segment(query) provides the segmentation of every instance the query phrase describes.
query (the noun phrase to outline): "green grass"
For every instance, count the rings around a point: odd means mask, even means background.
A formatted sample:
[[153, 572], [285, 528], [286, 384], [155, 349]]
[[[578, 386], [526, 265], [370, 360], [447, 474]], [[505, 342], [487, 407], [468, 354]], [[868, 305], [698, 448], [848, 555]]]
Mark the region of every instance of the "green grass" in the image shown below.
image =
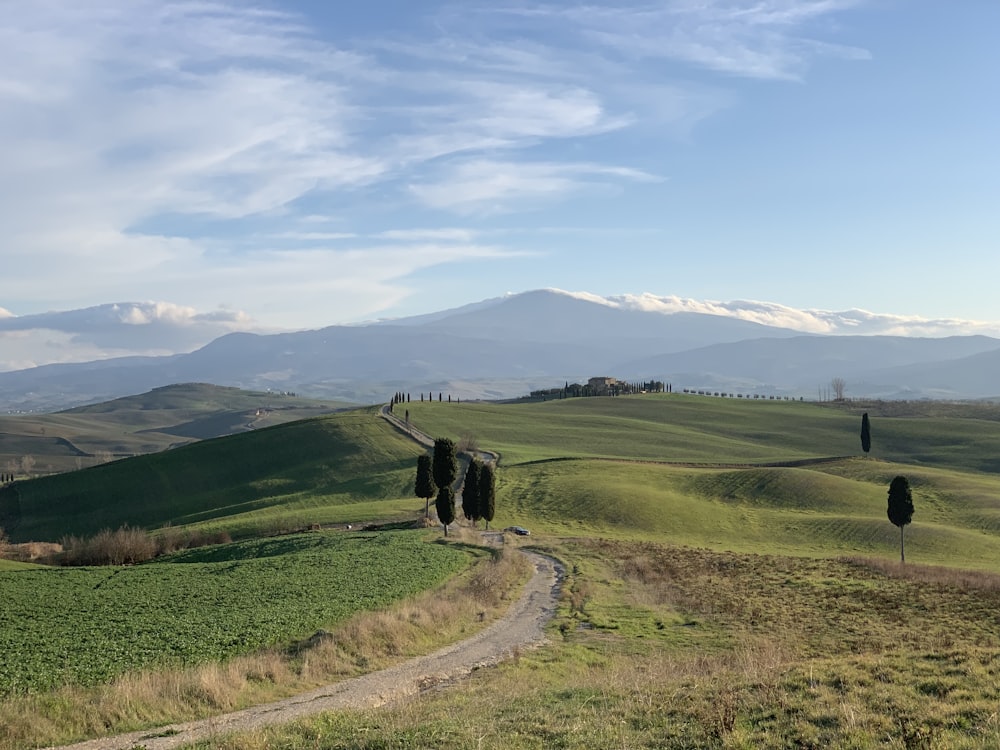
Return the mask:
[[454, 547], [426, 543], [419, 532], [398, 532], [390, 534], [342, 533], [306, 534], [247, 541], [183, 552], [144, 565], [122, 568], [0, 569], [4, 605], [0, 612], [0, 695], [52, 689], [65, 684], [90, 685], [106, 682], [123, 673], [160, 666], [181, 666], [220, 660], [312, 635], [318, 628], [331, 628], [358, 611], [376, 609], [437, 584], [468, 564], [468, 555]]
[[[909, 468], [850, 458], [817, 468], [708, 469], [595, 460], [560, 461], [512, 466], [500, 472], [496, 526], [518, 523], [545, 534], [662, 540], [703, 547], [752, 552], [828, 556], [853, 553], [890, 557], [898, 556], [898, 530], [885, 518], [888, 478]], [[913, 475], [916, 511], [912, 524], [905, 529], [907, 552], [911, 560], [995, 570], [1000, 559], [1000, 537], [995, 532], [1000, 500], [1000, 477], [923, 469]]]
[[[783, 462], [823, 457], [860, 455], [860, 414], [809, 402], [763, 402], [669, 394], [611, 398], [578, 398], [535, 403], [509, 404], [420, 402], [407, 404], [413, 425], [434, 436], [474, 436], [480, 445], [500, 451], [504, 465], [563, 457], [611, 457], [685, 463], [758, 463]], [[991, 472], [1000, 468], [1000, 421], [970, 417], [872, 417], [872, 457], [892, 462]]]
[[[303, 421], [207, 441], [169, 451], [125, 460], [80, 471], [16, 483], [12, 489], [0, 490], [0, 525], [7, 529], [12, 541], [58, 539], [67, 534], [91, 534], [105, 527], [116, 528], [123, 524], [154, 529], [164, 524], [209, 526], [242, 534], [338, 520], [372, 520], [400, 514], [402, 499], [411, 495], [415, 462], [421, 448], [394, 430], [370, 409]], [[381, 508], [382, 500], [393, 501]]]

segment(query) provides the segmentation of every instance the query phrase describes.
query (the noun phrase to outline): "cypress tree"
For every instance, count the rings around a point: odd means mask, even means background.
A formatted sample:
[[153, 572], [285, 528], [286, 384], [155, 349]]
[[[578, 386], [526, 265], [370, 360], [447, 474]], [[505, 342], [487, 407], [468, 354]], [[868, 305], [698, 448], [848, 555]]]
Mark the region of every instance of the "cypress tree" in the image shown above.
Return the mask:
[[448, 536], [448, 525], [454, 521], [455, 517], [455, 513], [454, 490], [449, 486], [444, 486], [439, 489], [436, 501], [436, 509], [439, 520], [444, 526], [444, 535]]
[[905, 476], [896, 476], [891, 482], [888, 492], [888, 503], [887, 514], [890, 521], [900, 529], [900, 545], [901, 563], [905, 562], [903, 530], [911, 521], [914, 510], [911, 492], [908, 481]]
[[435, 440], [432, 467], [432, 474], [435, 485], [440, 489], [446, 487], [451, 488], [457, 476], [456, 445], [450, 438], [439, 438]]
[[485, 463], [480, 467], [478, 488], [479, 504], [479, 517], [485, 519], [487, 531], [495, 513], [495, 496], [496, 492], [494, 467], [492, 463]]
[[869, 453], [871, 446], [870, 423], [868, 414], [866, 411], [862, 417], [861, 430], [860, 437], [863, 450], [866, 455]]
[[418, 457], [417, 466], [417, 471], [415, 485], [415, 496], [425, 499], [425, 518], [429, 518], [429, 500], [437, 494], [437, 488], [433, 480], [432, 469], [432, 461], [430, 455], [423, 454]]
[[481, 516], [479, 496], [479, 486], [482, 463], [478, 458], [474, 458], [469, 464], [464, 481], [462, 496], [462, 510], [466, 518], [472, 522], [474, 526]]

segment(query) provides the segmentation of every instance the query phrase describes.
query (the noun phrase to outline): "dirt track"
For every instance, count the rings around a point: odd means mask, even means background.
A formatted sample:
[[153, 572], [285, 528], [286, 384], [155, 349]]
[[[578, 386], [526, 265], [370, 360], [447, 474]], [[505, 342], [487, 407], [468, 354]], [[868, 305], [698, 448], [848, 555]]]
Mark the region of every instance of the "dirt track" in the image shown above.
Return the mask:
[[130, 750], [138, 746], [150, 750], [166, 750], [227, 733], [255, 729], [287, 722], [322, 711], [377, 707], [466, 676], [476, 669], [498, 663], [516, 651], [533, 647], [545, 641], [544, 628], [554, 612], [563, 570], [554, 560], [534, 553], [527, 553], [537, 569], [519, 599], [502, 618], [474, 636], [428, 655], [416, 658], [382, 671], [337, 683], [287, 699], [204, 720], [178, 724], [106, 738], [92, 740], [51, 750]]

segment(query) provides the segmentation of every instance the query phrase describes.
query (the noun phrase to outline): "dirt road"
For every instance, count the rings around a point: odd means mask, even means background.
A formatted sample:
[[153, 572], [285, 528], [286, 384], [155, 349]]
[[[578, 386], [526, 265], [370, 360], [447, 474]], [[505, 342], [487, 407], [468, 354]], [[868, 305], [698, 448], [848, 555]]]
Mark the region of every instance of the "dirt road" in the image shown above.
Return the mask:
[[462, 678], [476, 669], [498, 663], [516, 651], [530, 648], [545, 641], [544, 627], [554, 613], [563, 571], [555, 560], [533, 553], [526, 553], [535, 565], [535, 572], [518, 600], [502, 618], [474, 636], [428, 655], [419, 657], [385, 670], [334, 684], [287, 699], [204, 720], [179, 724], [107, 738], [93, 740], [49, 750], [131, 750], [137, 746], [150, 750], [167, 750], [230, 732], [250, 730], [287, 722], [323, 711], [375, 707], [400, 700], [436, 686]]

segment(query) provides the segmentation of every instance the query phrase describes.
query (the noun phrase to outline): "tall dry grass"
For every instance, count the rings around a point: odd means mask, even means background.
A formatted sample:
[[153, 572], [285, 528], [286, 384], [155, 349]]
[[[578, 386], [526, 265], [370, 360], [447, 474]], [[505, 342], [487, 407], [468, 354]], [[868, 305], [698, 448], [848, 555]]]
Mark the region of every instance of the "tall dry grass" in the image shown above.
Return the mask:
[[116, 530], [104, 529], [90, 537], [70, 535], [63, 538], [60, 545], [42, 560], [49, 564], [72, 566], [113, 566], [138, 564], [178, 550], [232, 542], [229, 532], [222, 531], [213, 533], [175, 529], [169, 526], [156, 535], [140, 528], [125, 525]]
[[930, 583], [958, 589], [962, 591], [975, 591], [1000, 592], [1000, 575], [989, 572], [910, 563], [905, 564], [884, 559], [850, 556], [839, 559], [850, 565], [874, 571], [889, 577], [920, 583]]
[[95, 688], [67, 687], [48, 693], [12, 697], [0, 703], [0, 750], [15, 750], [63, 743], [204, 717], [286, 697], [331, 682], [372, 671], [409, 656], [427, 652], [458, 639], [492, 621], [506, 609], [506, 603], [530, 574], [530, 565], [521, 555], [500, 552], [474, 565], [471, 570], [441, 587], [384, 610], [360, 613], [329, 633], [321, 633], [285, 648], [184, 669], [168, 669], [124, 675], [108, 685]]

